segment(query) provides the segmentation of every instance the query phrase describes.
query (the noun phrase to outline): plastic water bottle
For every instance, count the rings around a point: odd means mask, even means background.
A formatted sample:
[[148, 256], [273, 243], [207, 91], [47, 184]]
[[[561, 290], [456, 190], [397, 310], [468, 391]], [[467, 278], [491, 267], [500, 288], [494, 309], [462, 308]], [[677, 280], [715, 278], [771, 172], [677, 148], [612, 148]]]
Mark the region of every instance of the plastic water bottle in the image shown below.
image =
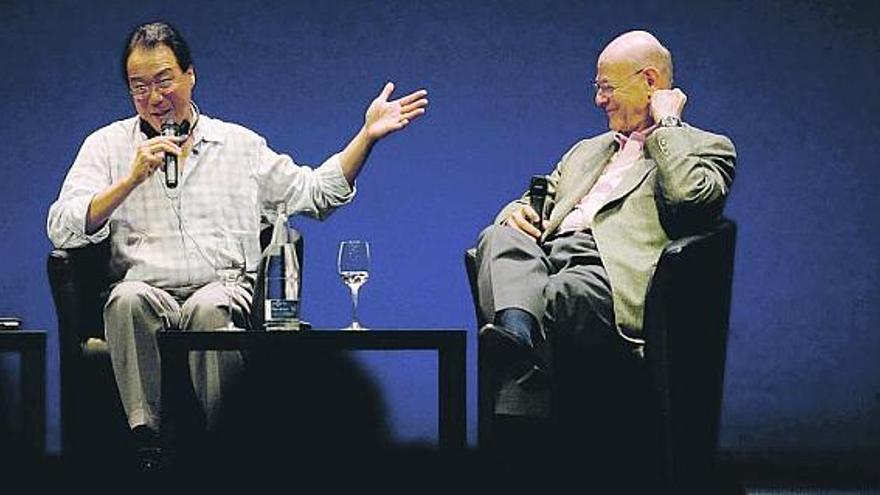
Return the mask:
[[288, 219], [285, 205], [281, 203], [277, 207], [271, 242], [263, 252], [263, 256], [264, 304], [264, 323], [266, 331], [279, 330], [300, 330], [299, 305], [299, 267], [294, 245], [291, 241], [288, 226]]

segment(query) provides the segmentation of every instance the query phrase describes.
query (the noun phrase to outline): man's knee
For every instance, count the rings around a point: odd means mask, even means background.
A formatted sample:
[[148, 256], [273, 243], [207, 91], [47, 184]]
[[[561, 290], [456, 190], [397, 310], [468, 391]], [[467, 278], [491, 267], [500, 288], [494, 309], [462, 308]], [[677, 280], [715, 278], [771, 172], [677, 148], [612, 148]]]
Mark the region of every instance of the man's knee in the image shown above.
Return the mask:
[[138, 281], [124, 281], [115, 286], [111, 291], [105, 306], [105, 310], [110, 309], [129, 310], [141, 308], [148, 303], [148, 298], [149, 294], [152, 289], [148, 284]]
[[491, 225], [483, 230], [478, 237], [477, 250], [477, 259], [490, 259], [497, 255], [512, 256], [517, 259], [523, 256], [540, 257], [542, 254], [535, 240], [520, 232], [510, 227], [502, 225]]
[[183, 330], [202, 331], [206, 331], [213, 330], [220, 327], [226, 321], [228, 312], [225, 303], [222, 304], [202, 301], [198, 303], [190, 305], [187, 310], [183, 315], [182, 321], [185, 322], [183, 326]]
[[478, 251], [485, 249], [485, 245], [489, 245], [501, 236], [508, 235], [510, 228], [505, 226], [497, 225], [491, 225], [487, 227], [479, 234], [477, 247]]
[[181, 326], [183, 330], [196, 331], [209, 331], [225, 326], [228, 316], [229, 299], [222, 286], [206, 286], [195, 293], [185, 302], [182, 308]]
[[555, 318], [569, 318], [576, 315], [585, 309], [589, 309], [590, 305], [586, 300], [588, 296], [577, 286], [577, 282], [574, 278], [557, 275], [550, 278], [544, 289], [544, 298], [547, 305], [546, 310], [548, 315], [552, 315]]
[[613, 313], [610, 292], [606, 293], [591, 286], [579, 277], [558, 274], [550, 278], [544, 290], [545, 310], [546, 318], [556, 326], [567, 328], [573, 330], [586, 325], [592, 327], [598, 326], [607, 327], [613, 324]]
[[105, 335], [110, 335], [127, 330], [138, 331], [154, 332], [174, 324], [173, 315], [166, 314], [161, 308], [161, 303], [155, 293], [156, 289], [143, 282], [137, 281], [125, 281], [118, 284], [112, 289], [104, 308]]

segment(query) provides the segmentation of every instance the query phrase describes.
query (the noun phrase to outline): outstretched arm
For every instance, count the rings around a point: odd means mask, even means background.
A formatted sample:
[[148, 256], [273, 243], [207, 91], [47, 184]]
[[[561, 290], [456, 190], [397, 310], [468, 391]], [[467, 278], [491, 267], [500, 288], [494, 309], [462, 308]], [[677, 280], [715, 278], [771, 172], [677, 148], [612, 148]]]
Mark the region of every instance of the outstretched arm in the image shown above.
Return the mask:
[[413, 120], [424, 114], [428, 103], [426, 90], [419, 90], [398, 99], [389, 101], [390, 96], [394, 89], [394, 83], [388, 82], [380, 93], [371, 103], [366, 111], [364, 125], [339, 155], [343, 173], [349, 184], [353, 184], [375, 143], [386, 136], [405, 127]]

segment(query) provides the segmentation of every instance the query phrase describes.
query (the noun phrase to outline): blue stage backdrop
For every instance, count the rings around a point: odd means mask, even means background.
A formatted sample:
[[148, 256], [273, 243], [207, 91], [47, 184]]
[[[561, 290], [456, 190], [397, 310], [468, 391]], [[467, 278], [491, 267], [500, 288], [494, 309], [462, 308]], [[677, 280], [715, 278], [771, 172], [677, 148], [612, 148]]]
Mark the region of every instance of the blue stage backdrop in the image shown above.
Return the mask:
[[[722, 447], [735, 452], [807, 452], [877, 451], [880, 446], [880, 347], [876, 216], [880, 206], [876, 142], [878, 138], [878, 18], [871, 2], [833, 1], [656, 2], [638, 1], [395, 1], [85, 2], [1, 0], [0, 5], [0, 148], [0, 229], [0, 313], [20, 315], [28, 328], [49, 330], [47, 447], [51, 453], [59, 450], [58, 375], [56, 322], [45, 272], [47, 212], [84, 137], [102, 125], [132, 115], [133, 109], [119, 72], [120, 45], [134, 24], [165, 18], [180, 27], [193, 47], [198, 80], [194, 95], [203, 112], [250, 127], [302, 163], [316, 164], [342, 147], [360, 126], [366, 106], [388, 79], [402, 92], [427, 87], [431, 104], [427, 116], [377, 146], [358, 183], [357, 200], [322, 223], [298, 218], [292, 223], [306, 234], [304, 316], [318, 327], [340, 327], [349, 316], [349, 298], [334, 269], [337, 242], [349, 238], [366, 238], [373, 243], [374, 270], [362, 294], [362, 320], [371, 327], [463, 327], [468, 329], [468, 431], [471, 444], [476, 439], [474, 321], [461, 255], [504, 203], [522, 192], [531, 174], [548, 172], [567, 148], [581, 138], [606, 130], [605, 118], [593, 107], [591, 85], [597, 55], [605, 43], [623, 31], [640, 27], [654, 32], [674, 53], [677, 83], [689, 96], [685, 117], [693, 124], [731, 136], [739, 149], [738, 174], [726, 213], [740, 225], [723, 414]], [[426, 353], [364, 355], [364, 364], [382, 390], [394, 436], [399, 442], [432, 442], [436, 439], [434, 358]], [[6, 363], [4, 384], [14, 371]]]

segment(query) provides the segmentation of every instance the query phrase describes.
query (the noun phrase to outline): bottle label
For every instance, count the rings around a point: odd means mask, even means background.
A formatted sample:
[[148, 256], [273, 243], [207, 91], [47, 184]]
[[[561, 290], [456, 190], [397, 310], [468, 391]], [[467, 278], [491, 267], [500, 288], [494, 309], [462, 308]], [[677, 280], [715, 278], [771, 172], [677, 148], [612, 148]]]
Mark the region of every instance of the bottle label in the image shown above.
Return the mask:
[[298, 319], [299, 309], [298, 301], [294, 300], [276, 299], [265, 300], [267, 313], [267, 321], [278, 320], [293, 320]]

